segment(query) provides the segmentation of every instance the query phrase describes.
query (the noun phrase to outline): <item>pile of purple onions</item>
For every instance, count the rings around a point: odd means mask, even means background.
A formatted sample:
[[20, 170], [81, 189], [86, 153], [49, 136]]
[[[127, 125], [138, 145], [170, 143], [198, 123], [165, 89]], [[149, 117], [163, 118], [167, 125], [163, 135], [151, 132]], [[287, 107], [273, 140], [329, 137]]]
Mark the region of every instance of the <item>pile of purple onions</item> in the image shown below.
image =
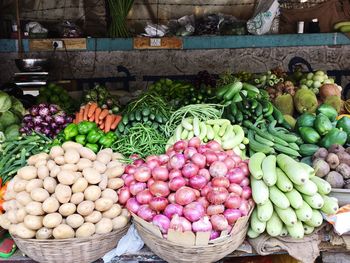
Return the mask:
[[63, 129], [70, 123], [72, 122], [73, 118], [69, 116], [63, 111], [61, 111], [57, 105], [51, 104], [38, 104], [40, 105], [35, 105], [28, 110], [30, 114], [26, 114], [23, 118], [21, 127], [20, 131], [21, 133], [30, 134], [34, 131], [35, 132], [43, 134], [51, 138], [53, 138]]
[[242, 159], [232, 151], [224, 151], [216, 141], [211, 141], [206, 144], [202, 144], [199, 138], [195, 137], [188, 141], [178, 141], [163, 155], [147, 157], [145, 161], [138, 159], [134, 160], [133, 164], [127, 166], [123, 177], [125, 186], [118, 191], [119, 203], [124, 204], [128, 210], [145, 220], [158, 226], [165, 237], [170, 229], [178, 231], [211, 232], [210, 240], [220, 236], [222, 230], [230, 232], [237, 219], [248, 214], [254, 203], [251, 197], [248, 163]]

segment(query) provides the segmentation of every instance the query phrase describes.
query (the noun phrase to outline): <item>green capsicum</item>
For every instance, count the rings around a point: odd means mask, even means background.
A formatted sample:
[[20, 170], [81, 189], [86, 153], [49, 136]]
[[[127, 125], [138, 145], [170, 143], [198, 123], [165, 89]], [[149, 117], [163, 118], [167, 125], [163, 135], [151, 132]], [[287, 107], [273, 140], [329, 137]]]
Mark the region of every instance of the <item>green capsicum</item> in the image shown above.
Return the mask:
[[338, 111], [337, 113], [336, 109], [331, 106], [327, 104], [323, 104], [319, 106], [317, 110], [317, 114], [319, 114], [321, 113], [327, 116], [332, 123], [336, 118], [338, 115]]
[[107, 133], [106, 132], [106, 136], [109, 138], [113, 138], [115, 141], [117, 139], [117, 135], [113, 132], [111, 131]]
[[82, 134], [80, 134], [75, 137], [75, 141], [80, 144], [85, 145], [86, 141], [86, 136]]
[[69, 140], [73, 138], [78, 135], [78, 128], [76, 124], [73, 123], [69, 124], [66, 128], [65, 126], [64, 132], [65, 140]]
[[321, 113], [319, 114], [318, 114], [316, 118], [314, 123], [314, 127], [320, 135], [326, 135], [333, 127], [331, 122], [327, 116]]
[[318, 134], [316, 130], [310, 127], [301, 127], [300, 129], [299, 127], [299, 132], [303, 140], [307, 143], [313, 144], [317, 144], [317, 143], [320, 139], [321, 138], [319, 134]]
[[112, 147], [110, 146], [114, 143], [115, 139], [111, 137], [109, 137], [105, 135], [106, 136], [102, 136], [99, 140], [99, 144], [100, 144], [105, 148], [107, 148]]
[[339, 120], [337, 122], [336, 127], [342, 130], [347, 133], [348, 137], [347, 142], [350, 143], [350, 118], [345, 116], [343, 117]]
[[88, 143], [92, 143], [93, 144], [98, 142], [99, 140], [104, 134], [101, 130], [94, 129], [90, 131], [89, 132], [87, 136], [87, 141]]
[[326, 134], [322, 139], [320, 143], [321, 146], [326, 148], [327, 150], [331, 145], [335, 144], [344, 145], [346, 142], [348, 137], [346, 132], [341, 130], [337, 128], [334, 128]]
[[90, 143], [88, 143], [84, 146], [90, 149], [94, 152], [97, 153], [99, 150], [99, 146], [96, 144]]
[[83, 121], [78, 124], [78, 130], [79, 134], [83, 134], [83, 135], [87, 134], [92, 130], [97, 128], [97, 124], [95, 122]]

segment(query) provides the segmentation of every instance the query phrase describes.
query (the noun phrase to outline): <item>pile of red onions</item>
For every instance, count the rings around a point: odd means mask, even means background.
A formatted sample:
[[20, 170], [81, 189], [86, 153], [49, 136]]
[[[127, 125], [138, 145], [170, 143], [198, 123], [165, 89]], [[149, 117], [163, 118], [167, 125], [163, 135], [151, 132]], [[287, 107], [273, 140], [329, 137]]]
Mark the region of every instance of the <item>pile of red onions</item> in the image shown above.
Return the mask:
[[167, 150], [166, 154], [155, 156], [148, 156], [145, 161], [141, 159], [135, 159], [133, 164], [127, 166], [123, 177], [125, 185], [118, 193], [119, 202], [143, 219], [158, 226], [163, 234], [167, 234], [169, 228], [179, 231], [211, 232], [211, 239], [216, 239], [223, 230], [230, 231], [237, 220], [241, 217], [247, 215], [253, 204], [251, 197], [251, 189], [249, 185], [249, 173], [248, 164], [232, 151], [224, 151], [216, 141], [211, 141], [206, 144], [202, 144], [199, 138], [195, 137], [188, 141], [179, 141]]

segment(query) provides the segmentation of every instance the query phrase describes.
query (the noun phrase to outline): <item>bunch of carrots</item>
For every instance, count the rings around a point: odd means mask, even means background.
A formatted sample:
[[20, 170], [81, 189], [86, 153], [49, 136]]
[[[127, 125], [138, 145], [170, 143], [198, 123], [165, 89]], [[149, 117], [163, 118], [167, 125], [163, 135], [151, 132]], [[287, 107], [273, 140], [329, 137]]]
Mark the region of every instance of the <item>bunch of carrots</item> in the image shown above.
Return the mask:
[[99, 128], [105, 132], [108, 132], [116, 129], [118, 125], [122, 118], [122, 116], [113, 114], [107, 109], [103, 109], [99, 107], [98, 107], [97, 103], [93, 102], [90, 102], [80, 108], [80, 111], [75, 114], [75, 118], [73, 121], [73, 123], [77, 124], [85, 120], [89, 121], [94, 122], [99, 126]]

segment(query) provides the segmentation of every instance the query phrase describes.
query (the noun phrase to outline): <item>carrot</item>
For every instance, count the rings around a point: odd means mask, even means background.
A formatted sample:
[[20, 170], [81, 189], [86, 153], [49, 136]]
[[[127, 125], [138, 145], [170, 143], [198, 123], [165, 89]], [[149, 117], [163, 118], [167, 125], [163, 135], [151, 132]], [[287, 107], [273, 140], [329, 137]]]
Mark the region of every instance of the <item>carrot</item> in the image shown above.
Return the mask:
[[78, 116], [77, 123], [79, 123], [83, 120], [84, 108], [83, 107], [81, 108], [80, 109]]
[[99, 117], [100, 120], [103, 120], [109, 113], [108, 109], [103, 109]]
[[89, 108], [88, 115], [89, 118], [93, 116], [95, 112], [95, 111], [97, 108], [97, 103], [93, 102], [90, 106]]
[[97, 107], [99, 108], [96, 108], [95, 113], [95, 122], [98, 123], [100, 114], [101, 114], [101, 110], [102, 112], [101, 108]]
[[79, 116], [79, 112], [76, 112], [75, 115], [74, 123], [77, 124], [77, 121]]
[[105, 126], [105, 123], [103, 121], [99, 126], [100, 129], [103, 130], [104, 130]]
[[88, 104], [85, 105], [84, 115], [83, 116], [83, 120], [88, 120], [88, 114], [90, 106], [89, 102]]
[[106, 118], [105, 122], [105, 126], [104, 128], [105, 132], [109, 132], [111, 128], [112, 123], [114, 119], [113, 115], [108, 115]]
[[95, 115], [92, 116], [87, 119], [91, 122], [94, 122], [95, 120]]
[[116, 129], [118, 125], [122, 118], [122, 116], [120, 115], [115, 115], [114, 121], [113, 122], [111, 126], [111, 130], [112, 130]]

